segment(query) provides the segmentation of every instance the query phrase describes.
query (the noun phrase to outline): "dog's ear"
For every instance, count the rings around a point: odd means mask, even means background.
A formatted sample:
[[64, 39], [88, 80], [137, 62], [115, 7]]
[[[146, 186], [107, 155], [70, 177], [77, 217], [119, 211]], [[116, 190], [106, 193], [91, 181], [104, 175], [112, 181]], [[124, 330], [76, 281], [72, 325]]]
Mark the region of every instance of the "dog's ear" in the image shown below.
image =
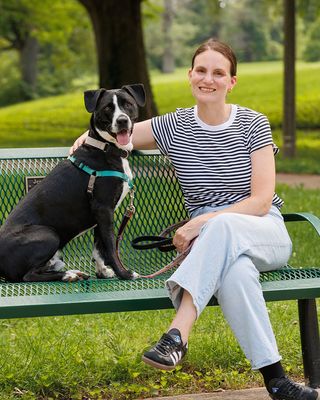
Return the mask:
[[101, 96], [101, 95], [107, 90], [103, 88], [96, 90], [88, 90], [84, 92], [84, 99], [86, 110], [90, 113], [94, 112], [97, 106], [99, 100]]
[[143, 107], [145, 104], [146, 100], [146, 96], [143, 84], [133, 84], [131, 85], [126, 85], [121, 88], [125, 90], [135, 99], [135, 100], [137, 104], [141, 107]]

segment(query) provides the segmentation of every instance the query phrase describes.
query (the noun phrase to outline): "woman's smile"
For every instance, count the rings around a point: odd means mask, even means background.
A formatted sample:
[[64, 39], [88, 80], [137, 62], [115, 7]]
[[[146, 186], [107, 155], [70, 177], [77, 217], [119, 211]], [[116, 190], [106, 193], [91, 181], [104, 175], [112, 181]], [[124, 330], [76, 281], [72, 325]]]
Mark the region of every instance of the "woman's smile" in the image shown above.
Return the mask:
[[200, 85], [199, 89], [203, 92], [209, 93], [217, 91], [216, 90], [215, 88], [201, 87]]

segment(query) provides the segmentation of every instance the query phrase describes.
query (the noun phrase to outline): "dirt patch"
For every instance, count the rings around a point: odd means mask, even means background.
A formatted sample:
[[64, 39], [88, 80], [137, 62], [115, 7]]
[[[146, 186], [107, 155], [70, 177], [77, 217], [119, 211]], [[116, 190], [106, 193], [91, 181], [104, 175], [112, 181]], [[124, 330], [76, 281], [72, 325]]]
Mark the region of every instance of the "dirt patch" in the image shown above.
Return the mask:
[[307, 189], [320, 189], [320, 175], [312, 175], [304, 174], [298, 175], [296, 174], [278, 173], [276, 177], [276, 179], [277, 183], [281, 183], [286, 184], [292, 186], [302, 186]]

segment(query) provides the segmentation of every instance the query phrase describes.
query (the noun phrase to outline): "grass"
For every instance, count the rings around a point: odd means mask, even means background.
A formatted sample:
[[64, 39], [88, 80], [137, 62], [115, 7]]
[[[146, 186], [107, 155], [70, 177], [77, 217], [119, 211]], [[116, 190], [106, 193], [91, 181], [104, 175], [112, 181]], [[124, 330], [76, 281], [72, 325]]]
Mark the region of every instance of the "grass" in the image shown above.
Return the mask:
[[[175, 395], [183, 393], [208, 392], [221, 388], [226, 389], [235, 389], [262, 385], [260, 374], [251, 371], [250, 366], [240, 349], [221, 312], [219, 307], [211, 307], [206, 309], [192, 331], [190, 339], [190, 349], [186, 360], [180, 368], [173, 372], [162, 372], [149, 368], [140, 362], [141, 354], [167, 327], [174, 314], [173, 310], [152, 311], [60, 317], [35, 318], [0, 321], [0, 382], [1, 400], [28, 399], [133, 399], [154, 396]], [[299, 380], [303, 378], [297, 309], [295, 302], [267, 303], [286, 371], [289, 375]], [[317, 246], [319, 238], [305, 223], [290, 223], [288, 227], [296, 245], [292, 257], [292, 264], [310, 266], [318, 264]], [[319, 190], [310, 190], [291, 188], [285, 185], [279, 185], [276, 191], [285, 201], [284, 212], [299, 211], [308, 211], [320, 216]]]
[[273, 136], [275, 143], [279, 146], [280, 150], [279, 154], [276, 157], [276, 166], [277, 172], [281, 172], [303, 174], [320, 174], [320, 164], [319, 160], [320, 148], [320, 130], [297, 130], [297, 156], [291, 159], [284, 157], [282, 150], [281, 152], [282, 144], [282, 140], [281, 131], [278, 129], [273, 129]]
[[[30, 147], [69, 146], [88, 127], [89, 115], [84, 109], [83, 92], [78, 88], [74, 93], [28, 102], [0, 109], [0, 137], [1, 147]], [[297, 134], [297, 157], [293, 160], [285, 160], [281, 154], [278, 158], [278, 171], [303, 173], [320, 173], [320, 165], [317, 157], [320, 147], [320, 100], [319, 96], [320, 88], [320, 82], [317, 77], [320, 69], [320, 62], [314, 63], [297, 62], [297, 124], [299, 128]], [[239, 83], [230, 97], [231, 102], [252, 108], [265, 113], [268, 117], [274, 129], [275, 142], [281, 147], [282, 95], [282, 62], [262, 62], [261, 63], [239, 64]], [[179, 107], [187, 107], [194, 104], [187, 81], [187, 68], [179, 68], [172, 74], [160, 74], [155, 72], [151, 74], [153, 89], [160, 114], [172, 111]], [[83, 85], [84, 89], [91, 87], [86, 79]]]

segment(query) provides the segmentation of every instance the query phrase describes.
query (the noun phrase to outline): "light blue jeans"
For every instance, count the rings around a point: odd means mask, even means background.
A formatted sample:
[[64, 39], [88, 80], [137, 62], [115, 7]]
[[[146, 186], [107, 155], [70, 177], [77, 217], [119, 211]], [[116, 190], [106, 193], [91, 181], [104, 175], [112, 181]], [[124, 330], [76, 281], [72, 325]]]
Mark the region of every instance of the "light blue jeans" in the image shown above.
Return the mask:
[[[178, 309], [182, 298], [183, 289], [187, 290], [192, 296], [198, 317], [213, 295], [217, 298], [225, 317], [233, 331], [241, 347], [251, 364], [253, 369], [258, 369], [281, 360], [269, 318], [259, 279], [259, 272], [274, 270], [286, 264], [291, 254], [292, 244], [280, 212], [276, 207], [272, 206], [269, 213], [262, 217], [233, 213], [225, 213], [212, 218], [204, 225], [190, 253], [180, 266], [166, 282], [170, 297], [175, 308]], [[224, 208], [203, 207], [195, 212], [192, 217]]]

